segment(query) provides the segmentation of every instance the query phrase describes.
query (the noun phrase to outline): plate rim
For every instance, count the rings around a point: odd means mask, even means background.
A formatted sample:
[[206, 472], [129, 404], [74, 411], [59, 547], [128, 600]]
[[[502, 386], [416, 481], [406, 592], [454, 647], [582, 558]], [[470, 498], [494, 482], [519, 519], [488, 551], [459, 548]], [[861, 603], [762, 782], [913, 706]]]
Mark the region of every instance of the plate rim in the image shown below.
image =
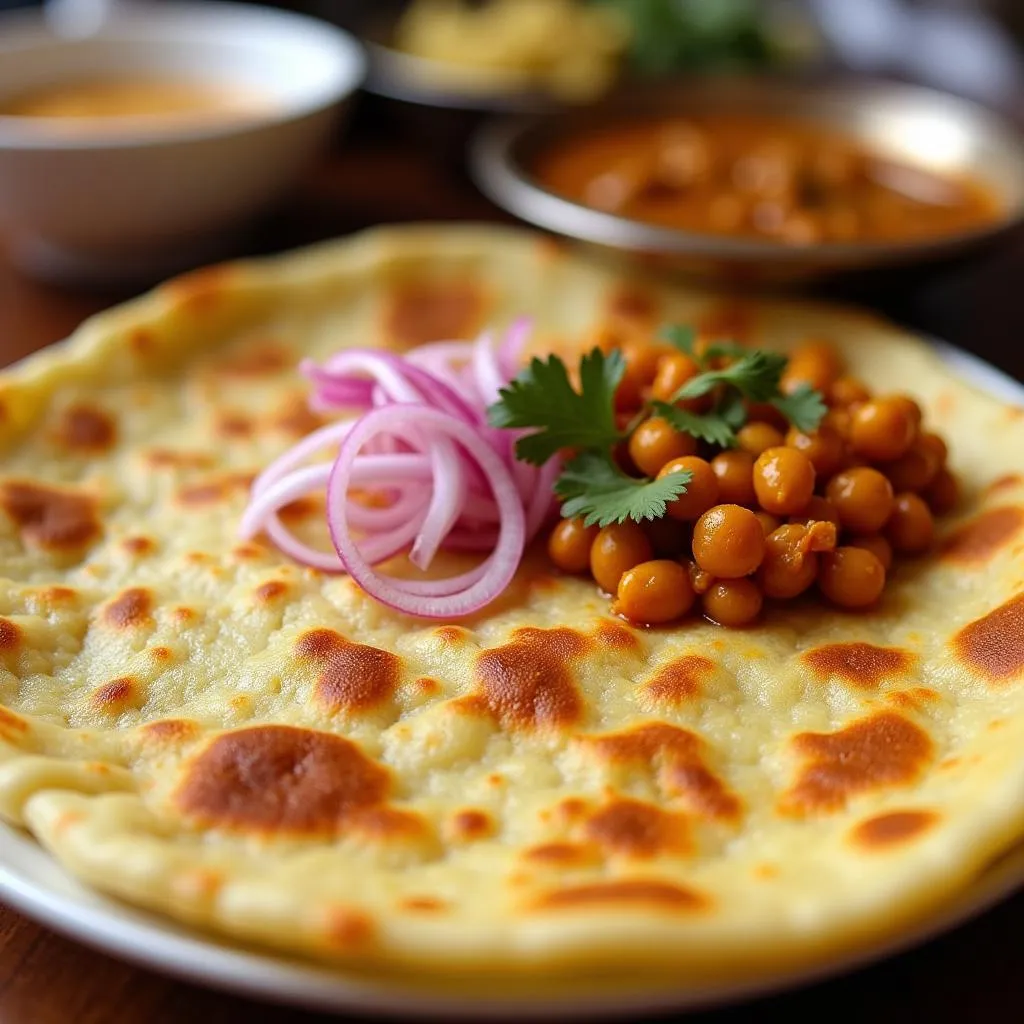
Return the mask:
[[[970, 884], [940, 908], [899, 935], [820, 964], [767, 973], [739, 982], [717, 981], [703, 987], [679, 989], [659, 985], [623, 994], [579, 994], [581, 979], [566, 993], [499, 997], [439, 994], [420, 988], [395, 986], [395, 976], [366, 976], [243, 947], [109, 897], [80, 883], [26, 832], [0, 822], [0, 900], [36, 922], [72, 940], [137, 966], [210, 988], [275, 1003], [325, 1011], [404, 1016], [408, 1019], [444, 1017], [449, 1020], [528, 1021], [611, 1018], [656, 1011], [688, 1013], [770, 995], [840, 975], [913, 948], [971, 920], [1024, 887], [1024, 838], [1008, 849]], [[922, 335], [943, 361], [994, 398], [1024, 407], [1024, 385], [977, 355], [935, 337]], [[52, 873], [60, 885], [49, 884], [35, 876]]]

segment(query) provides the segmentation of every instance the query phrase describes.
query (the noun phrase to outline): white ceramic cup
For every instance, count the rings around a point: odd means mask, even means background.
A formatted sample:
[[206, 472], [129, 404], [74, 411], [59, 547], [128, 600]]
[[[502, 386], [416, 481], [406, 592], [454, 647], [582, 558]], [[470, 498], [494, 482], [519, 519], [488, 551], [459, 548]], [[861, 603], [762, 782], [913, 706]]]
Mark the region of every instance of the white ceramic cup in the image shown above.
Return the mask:
[[181, 121], [174, 125], [100, 128], [74, 132], [59, 129], [47, 118], [0, 116], [0, 230], [15, 262], [32, 274], [80, 282], [106, 282], [153, 279], [221, 255], [227, 238], [286, 191], [326, 143], [366, 70], [362, 49], [349, 35], [321, 21], [281, 11], [242, 4], [160, 2], [119, 8], [99, 32], [86, 38], [61, 38], [51, 33], [40, 13], [16, 13], [0, 17], [0, 99], [61, 82], [90, 79], [180, 77], [245, 89], [266, 99], [266, 111], [233, 119]]

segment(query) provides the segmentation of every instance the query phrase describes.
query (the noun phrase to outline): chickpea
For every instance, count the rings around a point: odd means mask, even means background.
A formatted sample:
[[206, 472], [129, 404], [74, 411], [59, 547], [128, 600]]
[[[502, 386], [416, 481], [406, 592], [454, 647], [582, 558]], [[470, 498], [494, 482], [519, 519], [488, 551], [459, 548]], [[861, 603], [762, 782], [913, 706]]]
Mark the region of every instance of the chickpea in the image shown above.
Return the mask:
[[660, 361], [669, 350], [665, 346], [639, 342], [628, 342], [620, 349], [625, 365], [625, 372], [616, 391], [615, 404], [617, 410], [634, 410], [641, 405], [645, 389], [651, 385], [655, 378]]
[[629, 455], [636, 467], [645, 475], [655, 477], [664, 465], [674, 459], [695, 454], [697, 450], [697, 443], [694, 437], [674, 429], [668, 421], [659, 417], [652, 417], [639, 425], [629, 439], [628, 446]]
[[764, 555], [765, 539], [762, 527], [751, 510], [732, 504], [723, 504], [711, 508], [700, 517], [695, 526], [692, 546], [694, 558], [699, 566], [717, 578], [732, 579], [748, 575], [757, 569]]
[[799, 451], [809, 459], [818, 478], [826, 479], [840, 469], [844, 456], [844, 448], [843, 439], [834, 428], [823, 423], [817, 430], [811, 433], [805, 433], [791, 426], [785, 437], [785, 444]]
[[749, 422], [739, 429], [736, 436], [739, 448], [756, 458], [766, 449], [781, 446], [784, 440], [782, 432], [767, 422], [757, 421]]
[[633, 567], [651, 559], [653, 554], [650, 542], [641, 527], [631, 520], [620, 524], [612, 524], [601, 529], [594, 540], [590, 554], [590, 567], [592, 575], [603, 591], [615, 594], [622, 575]]
[[687, 560], [685, 564], [692, 587], [695, 593], [699, 595], [704, 594], [715, 582], [715, 578], [703, 569], [693, 560]]
[[548, 551], [551, 561], [562, 571], [575, 574], [585, 572], [589, 568], [592, 545], [599, 532], [598, 526], [585, 526], [582, 518], [563, 519], [556, 525], [549, 538]]
[[861, 380], [851, 376], [840, 376], [832, 384], [828, 394], [829, 403], [835, 407], [845, 407], [862, 403], [868, 401], [871, 397], [871, 393]]
[[764, 558], [758, 570], [757, 581], [766, 597], [781, 599], [794, 598], [809, 588], [816, 580], [818, 569], [818, 556], [810, 548], [810, 538], [805, 527], [797, 524], [788, 524], [780, 527], [766, 538]]
[[767, 512], [761, 511], [756, 511], [755, 516], [761, 525], [765, 538], [769, 535], [781, 525], [781, 520]]
[[748, 578], [716, 581], [701, 598], [704, 615], [717, 624], [731, 628], [737, 628], [748, 625], [756, 619], [760, 613], [763, 602], [763, 596], [755, 583]]
[[828, 411], [822, 421], [821, 426], [835, 432], [846, 443], [849, 438], [852, 417], [851, 410], [854, 406], [832, 408]]
[[758, 501], [764, 510], [777, 515], [797, 515], [808, 503], [814, 491], [815, 477], [814, 467], [806, 456], [793, 448], [783, 447], [772, 447], [761, 453], [756, 460], [754, 468], [754, 486]]
[[651, 387], [651, 393], [654, 398], [668, 402], [680, 388], [701, 372], [696, 361], [684, 353], [674, 351], [660, 357]]
[[934, 538], [934, 522], [931, 511], [923, 499], [911, 492], [904, 492], [895, 497], [893, 511], [886, 525], [885, 534], [888, 541], [896, 552], [909, 555], [921, 554], [931, 546]]
[[792, 352], [780, 382], [780, 388], [785, 393], [791, 393], [802, 385], [807, 385], [827, 395], [833, 383], [839, 375], [841, 368], [838, 355], [833, 345], [823, 341], [811, 341], [798, 347]]
[[635, 566], [622, 575], [617, 588], [617, 597], [612, 610], [637, 623], [647, 625], [664, 623], [680, 618], [689, 611], [696, 599], [687, 570], [677, 562], [669, 560], [650, 560]]
[[903, 410], [912, 421], [916, 429], [919, 429], [922, 421], [922, 412], [920, 406], [915, 400], [908, 396], [903, 394], [896, 394], [887, 396], [887, 400]]
[[675, 459], [665, 464], [657, 475], [659, 479], [671, 473], [689, 471], [692, 475], [685, 492], [668, 504], [667, 514], [677, 520], [690, 521], [695, 520], [718, 501], [718, 482], [714, 472], [708, 462], [696, 456], [688, 456]]
[[838, 512], [842, 526], [854, 533], [869, 534], [878, 532], [888, 519], [893, 507], [893, 489], [888, 479], [877, 470], [869, 467], [857, 467], [837, 473], [829, 482], [826, 489], [826, 497]]
[[852, 411], [849, 439], [853, 452], [874, 461], [892, 461], [905, 454], [913, 442], [917, 432], [917, 426], [902, 400], [890, 398], [881, 398], [865, 402]]
[[884, 465], [884, 471], [896, 491], [919, 491], [924, 489], [934, 478], [941, 467], [941, 459], [938, 447], [928, 440], [936, 435], [920, 435], [913, 443], [908, 451], [902, 456], [894, 461]]
[[804, 525], [813, 522], [825, 522], [834, 524], [838, 530], [842, 525], [838, 511], [828, 500], [820, 496], [814, 495], [798, 515], [790, 517], [789, 522]]
[[926, 489], [923, 495], [928, 503], [934, 515], [945, 515], [955, 508], [959, 500], [959, 485], [956, 478], [946, 467], [940, 469], [936, 476]]
[[885, 570], [881, 562], [872, 552], [861, 547], [839, 546], [834, 551], [820, 555], [818, 583], [820, 589], [830, 601], [844, 608], [866, 608], [877, 601], [885, 586]]
[[692, 536], [690, 525], [676, 520], [667, 515], [659, 519], [645, 522], [641, 526], [651, 543], [656, 558], [678, 558], [684, 553], [689, 554]]
[[863, 548], [876, 556], [887, 573], [891, 568], [893, 560], [893, 548], [882, 534], [873, 534], [871, 535], [854, 537], [847, 542], [848, 546]]
[[754, 457], [745, 451], [735, 449], [722, 452], [709, 462], [718, 482], [718, 499], [721, 503], [752, 506], [756, 501], [753, 485], [753, 471]]
[[948, 448], [943, 438], [936, 434], [931, 432], [923, 432], [919, 435], [918, 442], [932, 452], [938, 461], [940, 467], [945, 466], [948, 458]]

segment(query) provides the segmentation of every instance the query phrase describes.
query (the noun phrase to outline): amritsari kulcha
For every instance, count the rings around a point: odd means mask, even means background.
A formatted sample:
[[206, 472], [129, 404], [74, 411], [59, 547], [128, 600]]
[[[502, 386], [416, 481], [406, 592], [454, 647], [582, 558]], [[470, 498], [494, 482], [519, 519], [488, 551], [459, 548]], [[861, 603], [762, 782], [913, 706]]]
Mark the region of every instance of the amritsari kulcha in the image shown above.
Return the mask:
[[[809, 966], [901, 936], [965, 887], [1020, 836], [1024, 817], [1024, 415], [962, 383], [925, 344], [869, 316], [840, 308], [729, 297], [633, 277], [567, 253], [545, 238], [500, 227], [420, 227], [383, 230], [275, 260], [199, 271], [87, 323], [69, 342], [8, 371], [0, 384], [0, 738], [0, 814], [36, 837], [68, 870], [102, 891], [237, 940], [354, 965], [535, 975], [601, 966], [602, 976], [660, 970], [676, 979], [746, 979], [766, 965]], [[811, 339], [829, 339], [851, 376], [875, 393], [906, 392], [941, 431], [962, 493], [925, 557], [897, 562], [875, 607], [851, 613], [808, 598], [772, 604], [752, 627], [732, 631], [696, 618], [643, 630], [615, 616], [592, 579], [557, 571], [542, 542], [529, 552], [505, 592], [481, 610], [442, 622], [404, 615], [379, 604], [349, 577], [300, 566], [262, 535], [238, 538], [255, 476], [324, 422], [297, 367], [304, 357], [322, 364], [350, 345], [400, 352], [437, 339], [472, 339], [487, 325], [500, 333], [522, 315], [532, 318], [531, 350], [573, 361], [597, 338], [648, 339], [661, 323], [678, 323], [761, 350], [789, 352]], [[280, 520], [311, 543], [325, 543], [323, 499], [312, 493], [282, 509]], [[441, 553], [442, 570], [470, 570], [479, 556]]]

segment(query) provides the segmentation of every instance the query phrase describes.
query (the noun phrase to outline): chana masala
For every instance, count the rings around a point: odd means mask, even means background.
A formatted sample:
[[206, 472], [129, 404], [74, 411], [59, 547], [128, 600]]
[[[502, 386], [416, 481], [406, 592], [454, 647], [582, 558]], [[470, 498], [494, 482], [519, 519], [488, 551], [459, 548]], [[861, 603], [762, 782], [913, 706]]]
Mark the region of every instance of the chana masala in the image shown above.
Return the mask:
[[[530, 324], [519, 319], [496, 348], [489, 333], [473, 341], [424, 344], [402, 355], [358, 348], [339, 353], [320, 366], [304, 363], [317, 410], [356, 413], [315, 430], [258, 476], [240, 532], [248, 539], [263, 531], [283, 552], [320, 570], [347, 572], [363, 591], [396, 610], [426, 618], [458, 618], [483, 609], [507, 589], [532, 539], [546, 535], [550, 559], [563, 573], [588, 574], [613, 600], [612, 611], [639, 626], [681, 621], [698, 605], [706, 618], [723, 626], [742, 627], [758, 619], [765, 600], [788, 601], [814, 588], [828, 603], [846, 609], [866, 609], [879, 601], [895, 556], [923, 555], [933, 543], [934, 516], [951, 510], [958, 484], [946, 468], [946, 444], [924, 427], [920, 406], [905, 394], [872, 395], [862, 381], [845, 374], [837, 351], [826, 341], [810, 339], [787, 355], [702, 336], [683, 326], [671, 326], [648, 340], [594, 347], [570, 367], [556, 354], [521, 364]], [[325, 510], [333, 552], [310, 548], [281, 516], [289, 506], [326, 487]], [[385, 565], [401, 554], [418, 570], [428, 570], [443, 548], [480, 553], [480, 563], [467, 571], [417, 578], [390, 574]], [[336, 448], [334, 463], [306, 461], [326, 448]]]
[[596, 209], [651, 224], [693, 232], [745, 237], [791, 244], [911, 241], [969, 231], [996, 220], [1001, 212], [997, 198], [981, 180], [942, 174], [874, 152], [848, 136], [806, 122], [726, 115], [622, 122], [560, 139], [537, 154], [532, 173], [546, 189]]

